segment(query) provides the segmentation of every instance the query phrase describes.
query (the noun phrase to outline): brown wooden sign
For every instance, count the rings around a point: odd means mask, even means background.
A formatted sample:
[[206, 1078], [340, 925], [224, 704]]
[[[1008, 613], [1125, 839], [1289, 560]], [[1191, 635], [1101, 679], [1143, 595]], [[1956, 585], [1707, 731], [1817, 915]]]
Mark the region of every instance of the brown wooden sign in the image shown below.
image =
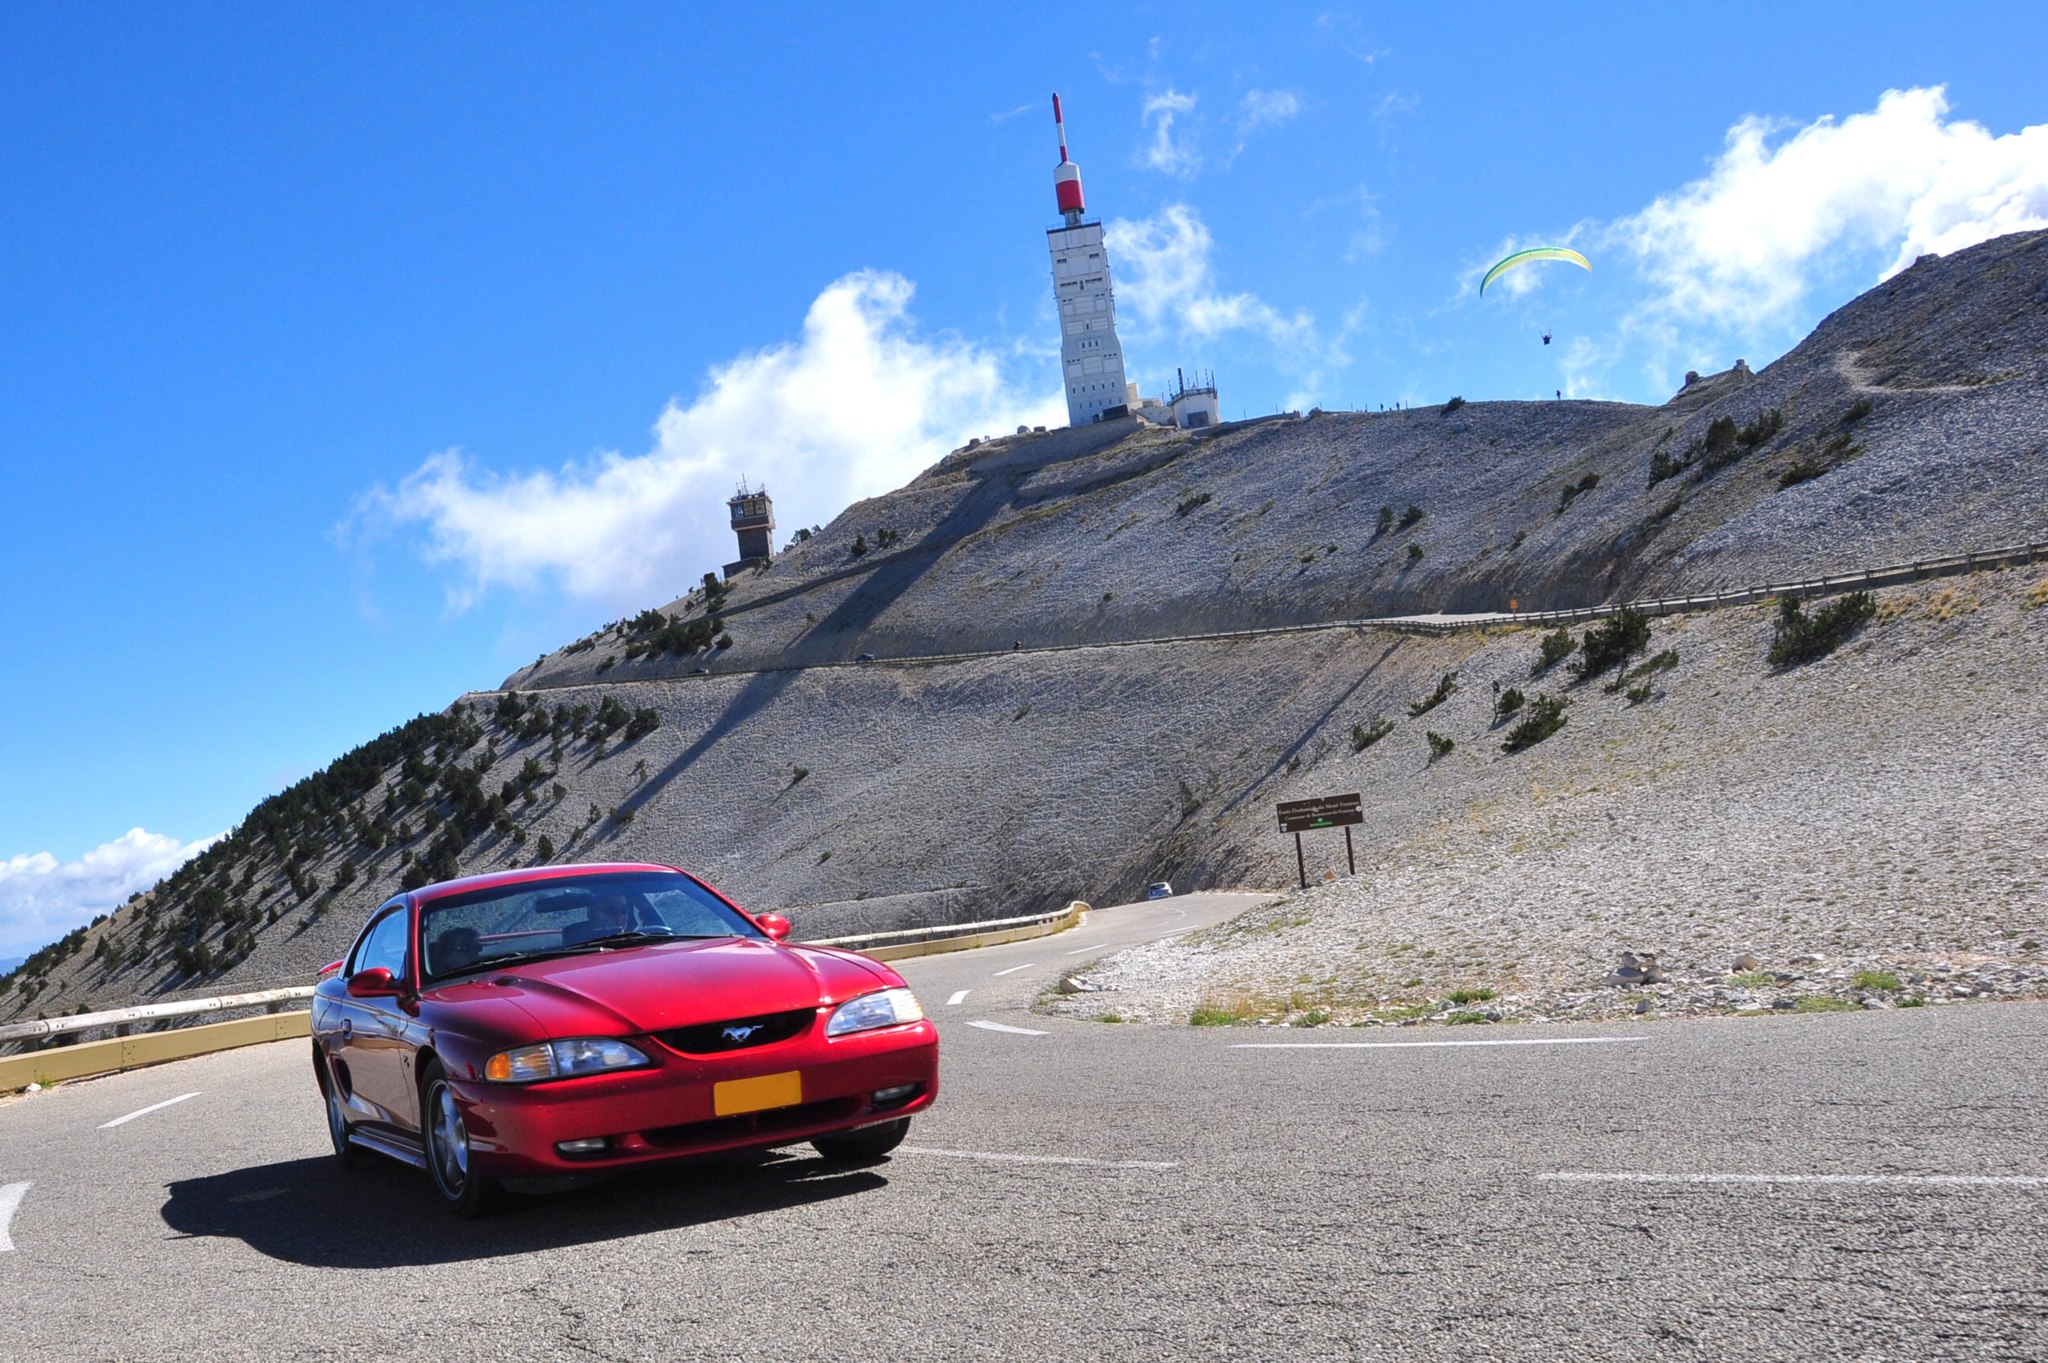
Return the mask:
[[1362, 824], [1364, 820], [1361, 794], [1355, 793], [1278, 803], [1277, 809], [1280, 829], [1284, 834]]
[[1295, 835], [1299, 879], [1304, 890], [1308, 884], [1300, 833], [1321, 829], [1342, 827], [1344, 831], [1348, 868], [1351, 874], [1356, 874], [1350, 827], [1364, 822], [1361, 794], [1352, 793], [1277, 803], [1277, 811], [1281, 832]]

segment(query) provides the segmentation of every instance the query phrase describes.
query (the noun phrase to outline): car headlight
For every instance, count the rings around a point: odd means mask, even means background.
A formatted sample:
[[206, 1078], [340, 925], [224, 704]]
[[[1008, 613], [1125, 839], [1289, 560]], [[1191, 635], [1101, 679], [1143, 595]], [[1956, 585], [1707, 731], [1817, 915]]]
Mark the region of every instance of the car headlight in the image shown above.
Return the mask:
[[523, 1083], [644, 1066], [649, 1061], [643, 1052], [621, 1041], [602, 1038], [581, 1038], [538, 1043], [505, 1051], [492, 1056], [484, 1065], [484, 1078], [494, 1082]]
[[831, 1037], [888, 1026], [919, 1021], [926, 1015], [910, 989], [896, 986], [849, 1000], [836, 1008], [826, 1025], [826, 1036]]

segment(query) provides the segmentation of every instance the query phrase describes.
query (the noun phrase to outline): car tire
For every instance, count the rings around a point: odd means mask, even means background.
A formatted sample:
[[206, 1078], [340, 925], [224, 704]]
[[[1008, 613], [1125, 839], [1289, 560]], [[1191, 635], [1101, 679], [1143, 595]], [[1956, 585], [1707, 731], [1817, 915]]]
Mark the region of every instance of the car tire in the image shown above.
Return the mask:
[[868, 1127], [847, 1134], [815, 1138], [811, 1143], [821, 1156], [831, 1162], [864, 1162], [880, 1159], [899, 1146], [908, 1134], [909, 1118], [902, 1118], [895, 1121]]
[[322, 1085], [328, 1131], [337, 1166], [343, 1169], [360, 1168], [364, 1153], [350, 1141], [348, 1121], [340, 1084], [330, 1063], [324, 1060], [321, 1062], [324, 1081]]
[[421, 1140], [431, 1184], [444, 1205], [459, 1218], [472, 1219], [487, 1215], [497, 1207], [502, 1194], [497, 1181], [477, 1173], [473, 1168], [466, 1125], [440, 1062], [430, 1060], [421, 1073]]

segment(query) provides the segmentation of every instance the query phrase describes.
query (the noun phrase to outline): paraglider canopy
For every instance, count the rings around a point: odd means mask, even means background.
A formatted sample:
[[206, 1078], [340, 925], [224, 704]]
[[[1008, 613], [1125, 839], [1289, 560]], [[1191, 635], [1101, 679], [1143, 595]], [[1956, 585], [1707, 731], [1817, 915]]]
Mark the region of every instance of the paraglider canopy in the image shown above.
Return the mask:
[[1510, 254], [1491, 267], [1483, 277], [1479, 292], [1483, 296], [1488, 285], [1506, 271], [1534, 261], [1555, 260], [1573, 263], [1591, 272], [1591, 265], [1584, 256], [1569, 248], [1545, 246], [1527, 249]]

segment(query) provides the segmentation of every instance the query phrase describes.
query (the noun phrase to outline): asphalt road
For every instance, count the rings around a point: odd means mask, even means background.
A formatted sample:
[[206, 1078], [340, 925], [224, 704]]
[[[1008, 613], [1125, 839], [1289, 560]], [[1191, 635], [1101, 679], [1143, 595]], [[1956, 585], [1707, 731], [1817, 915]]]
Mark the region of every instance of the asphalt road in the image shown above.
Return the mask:
[[348, 1174], [332, 1167], [303, 1042], [279, 1043], [62, 1087], [0, 1103], [0, 1359], [582, 1358], [889, 1359], [2041, 1359], [2048, 1356], [2048, 1006], [2021, 1004], [1588, 1028], [1168, 1029], [1045, 1020], [1028, 1011], [1032, 997], [1093, 952], [1186, 929], [1242, 908], [1244, 899], [1189, 897], [1097, 912], [1079, 929], [1047, 939], [902, 963], [943, 1034], [941, 1099], [894, 1158], [868, 1169], [832, 1172], [805, 1150], [627, 1176], [464, 1225], [433, 1207], [421, 1173], [390, 1164]]

